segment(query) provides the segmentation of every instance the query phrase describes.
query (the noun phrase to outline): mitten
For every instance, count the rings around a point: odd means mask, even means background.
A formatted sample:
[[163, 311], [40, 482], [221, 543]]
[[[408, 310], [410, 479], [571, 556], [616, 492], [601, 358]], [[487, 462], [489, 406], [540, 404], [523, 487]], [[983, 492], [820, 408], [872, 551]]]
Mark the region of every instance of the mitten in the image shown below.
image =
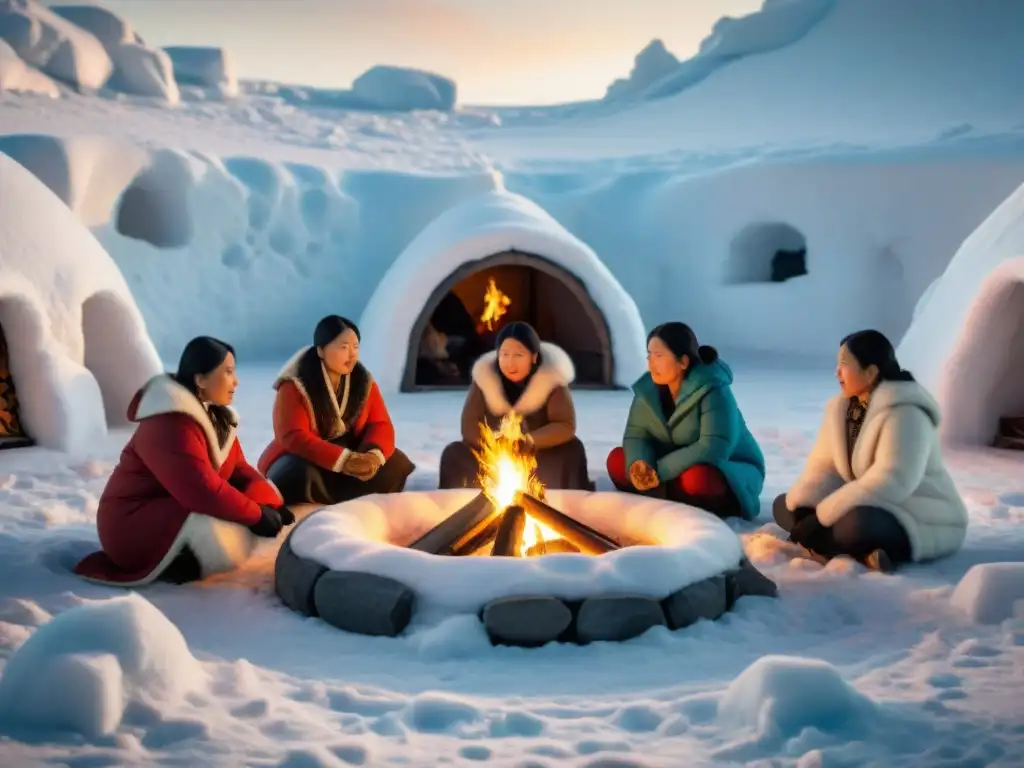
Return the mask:
[[286, 505], [281, 505], [276, 510], [281, 520], [283, 526], [288, 526], [293, 524], [296, 519], [294, 512]]
[[277, 510], [267, 505], [260, 505], [261, 513], [261, 519], [249, 528], [255, 535], [267, 538], [275, 538], [282, 528], [282, 520], [280, 515]]

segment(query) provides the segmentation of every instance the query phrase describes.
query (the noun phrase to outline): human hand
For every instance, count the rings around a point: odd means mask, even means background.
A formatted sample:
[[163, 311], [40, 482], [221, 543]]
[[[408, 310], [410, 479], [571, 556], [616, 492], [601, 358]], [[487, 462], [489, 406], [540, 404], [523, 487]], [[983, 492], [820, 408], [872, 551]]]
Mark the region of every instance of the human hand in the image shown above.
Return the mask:
[[353, 452], [349, 456], [342, 471], [347, 474], [365, 482], [372, 478], [377, 472], [383, 464], [380, 458], [376, 453], [370, 452]]
[[634, 487], [640, 491], [646, 491], [657, 487], [660, 483], [656, 470], [643, 460], [638, 460], [632, 463], [629, 469], [630, 479]]

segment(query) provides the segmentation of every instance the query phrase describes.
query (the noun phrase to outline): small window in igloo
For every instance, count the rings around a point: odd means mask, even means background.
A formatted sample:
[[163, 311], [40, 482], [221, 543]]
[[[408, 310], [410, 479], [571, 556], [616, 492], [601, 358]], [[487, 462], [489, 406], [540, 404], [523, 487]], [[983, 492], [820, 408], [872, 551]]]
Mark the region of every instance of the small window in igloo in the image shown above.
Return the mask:
[[160, 174], [154, 168], [141, 173], [122, 194], [116, 216], [116, 229], [122, 236], [146, 242], [158, 248], [179, 248], [187, 246], [192, 239], [193, 228], [188, 206], [186, 186], [181, 179], [166, 173]]
[[806, 260], [807, 252], [806, 241], [802, 233], [791, 225], [779, 221], [749, 224], [733, 238], [725, 265], [723, 281], [727, 284], [770, 283], [781, 283], [793, 278], [808, 274]]

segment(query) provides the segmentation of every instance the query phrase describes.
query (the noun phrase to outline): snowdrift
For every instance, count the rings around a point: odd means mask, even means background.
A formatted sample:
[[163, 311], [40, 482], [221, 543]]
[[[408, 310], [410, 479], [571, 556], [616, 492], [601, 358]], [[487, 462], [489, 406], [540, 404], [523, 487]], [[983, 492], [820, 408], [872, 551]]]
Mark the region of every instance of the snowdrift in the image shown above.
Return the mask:
[[40, 626], [7, 662], [0, 676], [0, 721], [6, 730], [13, 727], [28, 728], [42, 734], [75, 733], [93, 739], [116, 732], [130, 704], [143, 704], [159, 715], [161, 708], [180, 703], [188, 692], [202, 685], [205, 676], [179, 629], [151, 603], [135, 593], [122, 597], [85, 603], [64, 612]]
[[801, 39], [832, 10], [836, 0], [766, 0], [761, 10], [741, 18], [723, 17], [715, 24], [710, 35], [702, 42], [696, 55], [681, 63], [654, 41], [637, 56], [635, 67], [629, 78], [612, 83], [604, 99], [608, 101], [632, 97], [659, 99], [687, 89], [726, 65], [748, 56], [781, 49]]
[[384, 391], [399, 391], [406, 362], [394, 347], [411, 337], [416, 321], [437, 285], [462, 265], [507, 251], [516, 251], [548, 259], [580, 279], [607, 322], [611, 338], [615, 383], [626, 388], [645, 369], [646, 335], [638, 307], [591, 248], [570, 233], [541, 208], [524, 197], [499, 190], [472, 198], [442, 214], [415, 238], [381, 278], [361, 317], [363, 359]]
[[937, 395], [944, 414], [942, 436], [951, 443], [992, 444], [1000, 416], [1024, 415], [1024, 393], [1020, 385], [1020, 373], [1024, 360], [1024, 185], [1011, 194], [963, 243], [922, 304], [898, 350], [900, 361]]
[[219, 93], [222, 97], [229, 98], [237, 96], [239, 92], [239, 86], [233, 60], [229, 53], [222, 48], [193, 46], [164, 47], [163, 51], [172, 63], [173, 73], [178, 83], [211, 89]]
[[[1024, 24], [1024, 4], [992, 0], [933, 0], [924, 12], [917, 4], [885, 0], [794, 0], [766, 3], [763, 11], [741, 19], [722, 19], [698, 55], [633, 99], [600, 103], [585, 111], [589, 119], [576, 120], [543, 148], [573, 158], [582, 153], [621, 157], [654, 156], [699, 146], [707, 150], [721, 147], [767, 149], [774, 145], [826, 151], [833, 147], [874, 145], [895, 146], [947, 141], [950, 131], [962, 136], [985, 136], [994, 131], [1017, 131], [1024, 120], [1024, 103], [1019, 98], [1019, 79], [1014, 73], [1024, 70], [1024, 48], [1019, 41]], [[493, 138], [497, 143], [508, 139], [508, 133]]]
[[0, 319], [9, 348], [10, 366], [21, 408], [22, 421], [29, 436], [46, 447], [75, 451], [86, 448], [106, 432], [106, 425], [124, 423], [126, 406], [140, 385], [161, 370], [160, 360], [146, 333], [144, 321], [121, 274], [104, 249], [61, 200], [27, 170], [4, 154], [0, 154], [0, 200], [4, 201], [0, 216]]
[[[947, 263], [965, 237], [1024, 176], [1024, 162], [932, 158], [930, 162], [885, 157], [857, 162], [814, 160], [753, 164], [695, 177], [647, 174], [624, 175], [609, 182], [568, 185], [564, 176], [510, 177], [508, 185], [537, 201], [577, 236], [594, 247], [638, 305], [648, 326], [672, 317], [690, 322], [704, 341], [725, 348], [831, 356], [840, 338], [857, 328], [876, 327], [898, 340], [909, 325], [916, 301]], [[806, 275], [772, 282], [772, 261], [778, 251], [806, 249]]]
[[[47, 86], [47, 75], [87, 92], [94, 91], [102, 87], [128, 94], [156, 99], [168, 105], [179, 104], [180, 94], [171, 58], [167, 52], [146, 46], [127, 20], [104, 8], [90, 5], [44, 6], [35, 0], [4, 0], [0, 5], [0, 43], [10, 47], [10, 54], [0, 48], [0, 90], [33, 91], [57, 96], [59, 88]], [[223, 96], [238, 93], [233, 73], [222, 66], [219, 78], [213, 84]], [[180, 49], [214, 51], [222, 62], [227, 55], [219, 49]], [[11, 58], [21, 63], [20, 70]]]
[[49, 77], [20, 59], [12, 47], [4, 40], [0, 38], [0, 92], [7, 91], [21, 93], [32, 93], [57, 98], [60, 94], [59, 86]]

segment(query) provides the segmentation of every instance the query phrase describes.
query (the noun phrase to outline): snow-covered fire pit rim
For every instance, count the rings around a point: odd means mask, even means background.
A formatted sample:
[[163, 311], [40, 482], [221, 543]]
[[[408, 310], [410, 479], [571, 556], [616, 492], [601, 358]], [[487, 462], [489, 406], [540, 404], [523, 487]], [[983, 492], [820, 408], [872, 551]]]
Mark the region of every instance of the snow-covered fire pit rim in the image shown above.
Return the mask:
[[581, 522], [613, 537], [653, 542], [651, 546], [628, 547], [598, 557], [564, 553], [532, 558], [466, 557], [433, 556], [404, 547], [471, 500], [478, 493], [473, 488], [370, 496], [321, 509], [307, 517], [291, 534], [287, 543], [294, 555], [334, 571], [367, 573], [388, 578], [409, 586], [418, 600], [451, 612], [477, 612], [493, 600], [509, 597], [548, 596], [572, 600], [611, 594], [630, 594], [662, 599], [684, 587], [737, 568], [744, 554], [737, 534], [720, 519], [704, 511], [670, 502], [614, 492], [548, 491], [548, 503]]

